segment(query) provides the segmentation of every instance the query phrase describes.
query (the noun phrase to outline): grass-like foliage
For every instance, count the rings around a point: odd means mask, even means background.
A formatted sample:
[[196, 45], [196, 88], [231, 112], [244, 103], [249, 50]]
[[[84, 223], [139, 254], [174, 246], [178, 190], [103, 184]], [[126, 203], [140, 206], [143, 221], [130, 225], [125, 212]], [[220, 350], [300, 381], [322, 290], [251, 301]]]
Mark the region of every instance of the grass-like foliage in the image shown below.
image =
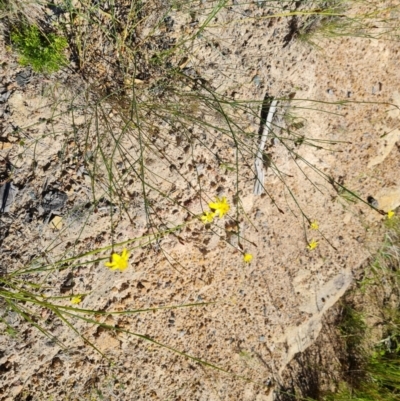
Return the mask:
[[[310, 401], [400, 401], [400, 219], [390, 213], [384, 222], [386, 231], [384, 240], [378, 252], [364, 267], [363, 277], [354, 286], [339, 302], [331, 316], [327, 318], [327, 325], [313, 346], [299, 355], [294, 364], [288, 369], [290, 374], [276, 395], [279, 401], [305, 400]], [[320, 358], [325, 354], [330, 356], [333, 351], [335, 360]]]
[[326, 396], [325, 400], [334, 401], [354, 400], [359, 401], [400, 401], [400, 256], [400, 221], [397, 216], [386, 220], [387, 231], [384, 243], [371, 266], [367, 270], [364, 278], [359, 284], [356, 294], [357, 298], [362, 300], [362, 306], [355, 307], [346, 305], [343, 319], [340, 325], [341, 334], [351, 362], [348, 366], [348, 371], [345, 376], [345, 380], [340, 386], [337, 392]]
[[[298, 32], [298, 39], [305, 42], [320, 48], [319, 44], [324, 39], [328, 38], [351, 37], [357, 37], [397, 41], [399, 37], [398, 22], [399, 5], [394, 2], [390, 4], [378, 1], [372, 1], [326, 0], [312, 0], [315, 8], [324, 10], [324, 12], [318, 12], [312, 15], [305, 17], [299, 25]], [[348, 11], [353, 5], [353, 12]]]
[[67, 64], [67, 59], [64, 52], [68, 45], [66, 38], [57, 35], [52, 33], [46, 34], [42, 33], [36, 25], [26, 25], [11, 34], [11, 40], [19, 54], [19, 61], [22, 66], [31, 66], [35, 72], [44, 72], [48, 73], [55, 72]]

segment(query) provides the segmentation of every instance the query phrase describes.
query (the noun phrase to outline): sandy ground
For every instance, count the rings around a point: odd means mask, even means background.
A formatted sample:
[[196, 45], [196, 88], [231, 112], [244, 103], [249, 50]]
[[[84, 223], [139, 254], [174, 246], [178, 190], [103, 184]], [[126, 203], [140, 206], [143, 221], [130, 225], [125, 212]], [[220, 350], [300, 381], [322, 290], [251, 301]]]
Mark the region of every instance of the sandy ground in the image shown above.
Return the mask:
[[[282, 102], [278, 115], [292, 116], [285, 123], [297, 136], [306, 138], [302, 143], [274, 140], [267, 150], [273, 162], [266, 174], [265, 186], [271, 196], [253, 196], [254, 175], [250, 153], [239, 154], [240, 175], [223, 168], [215, 154], [234, 165], [236, 155], [234, 145], [210, 131], [194, 131], [196, 139], [187, 155], [174, 143], [157, 139], [168, 157], [162, 159], [149, 152], [147, 161], [151, 167], [149, 178], [161, 192], [171, 194], [190, 210], [178, 208], [154, 190], [147, 194], [164, 220], [162, 227], [186, 224], [178, 233], [163, 236], [158, 243], [133, 249], [128, 270], [114, 273], [103, 266], [110, 251], [88, 256], [73, 263], [73, 270], [55, 270], [46, 277], [46, 295], [87, 293], [79, 307], [104, 311], [120, 311], [204, 302], [208, 305], [98, 318], [101, 322], [149, 337], [232, 373], [228, 374], [197, 363], [133, 335], [76, 322], [78, 329], [112, 361], [112, 365], [43, 309], [46, 327], [67, 346], [66, 350], [24, 323], [14, 312], [6, 312], [7, 320], [21, 330], [15, 338], [2, 334], [0, 360], [1, 400], [73, 400], [94, 399], [121, 400], [270, 400], [288, 362], [318, 339], [324, 315], [347, 290], [363, 262], [372, 254], [379, 241], [379, 224], [386, 217], [325, 179], [329, 176], [365, 200], [371, 195], [383, 211], [395, 210], [400, 204], [399, 157], [400, 55], [397, 41], [365, 38], [321, 38], [318, 48], [294, 39], [287, 43], [288, 19], [249, 19], [248, 15], [268, 16], [268, 11], [249, 4], [245, 13], [223, 10], [196, 44], [188, 65], [220, 93], [244, 102], [263, 99], [266, 92], [277, 98], [293, 98]], [[9, 213], [1, 215], [3, 270], [53, 263], [61, 258], [150, 234], [138, 178], [121, 180], [127, 207], [116, 205], [110, 221], [110, 203], [101, 178], [94, 188], [83, 167], [78, 142], [92, 111], [68, 113], [68, 101], [75, 89], [87, 86], [66, 70], [51, 78], [35, 75], [24, 88], [16, 84], [16, 75], [24, 71], [2, 45], [3, 85], [12, 93], [4, 103], [0, 153], [16, 166], [13, 183], [18, 190]], [[226, 196], [232, 207], [230, 213], [212, 227], [205, 226], [190, 214], [199, 214], [214, 196]], [[44, 193], [67, 193], [68, 200], [49, 218], [43, 203]], [[260, 106], [256, 105], [257, 115], [243, 113], [239, 119], [249, 132], [248, 144], [257, 140]], [[239, 225], [244, 250], [254, 255], [251, 264], [244, 264], [233, 229]], [[86, 206], [94, 196], [103, 200], [94, 211]], [[116, 111], [110, 118], [116, 131], [122, 127]], [[320, 225], [317, 231], [311, 230], [303, 214]], [[307, 243], [314, 239], [320, 244], [313, 251], [307, 250]], [[134, 159], [137, 147], [124, 143]], [[175, 160], [179, 168], [170, 168], [169, 160]], [[276, 136], [285, 136], [287, 132], [276, 129]], [[64, 283], [73, 278], [73, 290]], [[206, 152], [201, 141], [211, 145]], [[60, 216], [63, 226], [55, 227]], [[205, 115], [213, 123], [216, 116]], [[76, 131], [78, 140], [70, 139]]]

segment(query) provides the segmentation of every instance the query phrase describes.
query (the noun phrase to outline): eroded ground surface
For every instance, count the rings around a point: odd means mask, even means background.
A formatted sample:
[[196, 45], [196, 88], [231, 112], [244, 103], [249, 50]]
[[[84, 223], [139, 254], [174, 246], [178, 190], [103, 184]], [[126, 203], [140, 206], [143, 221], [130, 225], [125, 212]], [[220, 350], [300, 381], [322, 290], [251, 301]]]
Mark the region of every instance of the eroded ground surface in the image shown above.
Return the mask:
[[[97, 316], [98, 321], [142, 335], [233, 372], [233, 376], [202, 365], [135, 336], [74, 321], [79, 331], [114, 362], [112, 366], [44, 308], [40, 316], [49, 332], [64, 343], [66, 350], [23, 322], [15, 312], [4, 312], [8, 322], [21, 331], [14, 337], [2, 336], [1, 371], [2, 400], [89, 399], [102, 396], [111, 400], [272, 400], [273, 389], [288, 362], [318, 338], [324, 313], [345, 293], [361, 265], [374, 251], [379, 240], [378, 226], [385, 217], [361, 201], [373, 196], [382, 211], [393, 210], [400, 205], [399, 160], [399, 43], [393, 40], [350, 38], [321, 39], [319, 48], [289, 37], [288, 19], [265, 18], [273, 11], [252, 5], [222, 10], [217, 19], [193, 45], [194, 50], [185, 65], [221, 94], [237, 102], [263, 101], [266, 92], [282, 100], [276, 124], [291, 129], [292, 134], [275, 127], [277, 138], [269, 143], [267, 152], [272, 162], [266, 174], [265, 185], [269, 195], [255, 196], [253, 164], [260, 120], [260, 104], [254, 105], [255, 114], [238, 110], [229, 112], [248, 135], [243, 135], [241, 152], [237, 152], [233, 141], [209, 127], [202, 130], [193, 123], [191, 140], [169, 125], [162, 126], [146, 151], [147, 207], [143, 198], [139, 170], [128, 166], [142, 154], [136, 140], [123, 135], [117, 146], [102, 139], [92, 120], [99, 108], [87, 106], [85, 95], [91, 83], [67, 69], [50, 77], [34, 74], [20, 67], [2, 42], [2, 112], [1, 155], [14, 166], [12, 181], [17, 191], [8, 213], [1, 214], [2, 271], [14, 271], [25, 266], [58, 266], [48, 274], [41, 273], [44, 296], [86, 294], [80, 308], [108, 311], [121, 311], [204, 302], [212, 304], [128, 315]], [[72, 261], [65, 271], [58, 261], [117, 243], [182, 225], [181, 229], [146, 246], [147, 237], [126, 246], [133, 249], [128, 270], [116, 273], [104, 267], [110, 249]], [[232, 206], [229, 215], [208, 227], [196, 218], [216, 196], [226, 196]], [[126, 125], [113, 101], [102, 103], [102, 109], [116, 138]], [[185, 113], [198, 113], [211, 124], [217, 124], [222, 117], [188, 104]], [[112, 160], [117, 197], [110, 194], [104, 160]], [[177, 11], [171, 37], [189, 23]], [[239, 243], [254, 257], [250, 264], [243, 264]], [[310, 231], [307, 219], [319, 221], [319, 231]], [[320, 243], [312, 252], [306, 248], [312, 238]], [[96, 182], [92, 180], [90, 166], [95, 166]], [[240, 227], [241, 241], [232, 233]], [[342, 189], [341, 184], [356, 194], [360, 199]], [[249, 16], [265, 17], [253, 21]], [[67, 298], [59, 304], [70, 305]]]

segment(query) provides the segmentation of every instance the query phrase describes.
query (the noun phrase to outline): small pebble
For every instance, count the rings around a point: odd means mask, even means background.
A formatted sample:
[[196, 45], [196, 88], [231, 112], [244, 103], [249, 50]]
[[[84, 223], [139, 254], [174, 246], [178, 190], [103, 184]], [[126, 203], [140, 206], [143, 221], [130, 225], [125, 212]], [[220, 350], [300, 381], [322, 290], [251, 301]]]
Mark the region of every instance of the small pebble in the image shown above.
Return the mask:
[[379, 206], [379, 204], [377, 200], [371, 196], [368, 196], [367, 201], [369, 204], [375, 208], [378, 208]]

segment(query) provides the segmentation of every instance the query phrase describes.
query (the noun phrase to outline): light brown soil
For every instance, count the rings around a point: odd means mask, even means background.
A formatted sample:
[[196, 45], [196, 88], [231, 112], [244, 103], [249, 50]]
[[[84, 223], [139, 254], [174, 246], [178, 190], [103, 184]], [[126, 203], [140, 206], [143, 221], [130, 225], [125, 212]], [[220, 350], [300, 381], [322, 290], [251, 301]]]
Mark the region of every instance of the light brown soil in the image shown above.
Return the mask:
[[[155, 142], [169, 156], [163, 159], [152, 153], [146, 154], [151, 185], [179, 200], [191, 213], [177, 207], [152, 189], [147, 194], [163, 221], [157, 222], [159, 228], [187, 224], [177, 233], [161, 237], [158, 243], [133, 249], [129, 268], [122, 273], [111, 271], [103, 265], [110, 251], [80, 259], [73, 270], [74, 292], [87, 294], [79, 308], [120, 311], [204, 302], [208, 305], [98, 318], [101, 322], [141, 334], [233, 373], [228, 375], [134, 336], [78, 322], [76, 327], [113, 362], [112, 366], [73, 332], [42, 311], [47, 327], [67, 348], [61, 348], [9, 311], [6, 319], [21, 331], [16, 337], [2, 336], [0, 361], [2, 400], [67, 400], [100, 399], [98, 390], [106, 400], [270, 400], [286, 366], [298, 353], [306, 350], [319, 336], [325, 314], [347, 290], [362, 263], [372, 254], [379, 242], [379, 227], [385, 216], [325, 179], [329, 176], [365, 200], [371, 195], [385, 212], [400, 206], [399, 156], [400, 78], [399, 41], [348, 37], [319, 40], [319, 49], [295, 38], [285, 45], [289, 19], [250, 19], [247, 15], [268, 16], [267, 10], [251, 5], [223, 10], [195, 44], [188, 66], [220, 93], [242, 102], [262, 101], [266, 92], [278, 98], [294, 97], [285, 103], [286, 115], [296, 116], [304, 124], [291, 127], [296, 135], [319, 141], [320, 149], [305, 142], [293, 147], [297, 158], [278, 140], [268, 150], [274, 164], [267, 170], [265, 186], [271, 197], [253, 195], [253, 159], [248, 152], [239, 156], [239, 184], [236, 173], [222, 168], [215, 154], [235, 165], [235, 149], [232, 141], [195, 128], [189, 153], [160, 136]], [[8, 144], [0, 152], [16, 166], [12, 181], [19, 190], [9, 213], [1, 216], [2, 225], [8, 230], [1, 243], [3, 266], [12, 271], [36, 260], [36, 266], [144, 235], [150, 235], [138, 177], [121, 178], [121, 192], [126, 210], [116, 204], [111, 227], [105, 168], [99, 170], [99, 180], [94, 188], [84, 172], [79, 145], [94, 109], [69, 114], [67, 100], [90, 84], [66, 70], [51, 77], [35, 76], [24, 89], [12, 82], [21, 69], [3, 42], [0, 57], [3, 62], [4, 80], [14, 89], [8, 101], [10, 116], [4, 121], [1, 141]], [[65, 192], [69, 197], [66, 205], [58, 214], [63, 218], [61, 231], [43, 218], [38, 208], [44, 187]], [[200, 214], [214, 196], [226, 196], [231, 205], [230, 214], [209, 229], [189, 214]], [[260, 104], [256, 105], [257, 116], [244, 113], [238, 119], [249, 132], [245, 144], [256, 144], [259, 121]], [[45, 295], [59, 296], [69, 270], [53, 271], [46, 279]], [[244, 265], [236, 236], [229, 233], [236, 226], [237, 212], [243, 248], [254, 256], [252, 263]], [[110, 120], [117, 134], [123, 124], [115, 105], [109, 103]], [[85, 208], [94, 195], [105, 200], [92, 212]], [[175, 35], [185, 23], [183, 14], [175, 13]], [[319, 231], [312, 231], [303, 215], [319, 222]], [[137, 155], [137, 146], [123, 142], [133, 160]], [[307, 243], [314, 239], [320, 243], [314, 251], [307, 250]], [[218, 124], [214, 115], [204, 114], [204, 120]], [[116, 154], [113, 161], [123, 163], [123, 156]], [[97, 133], [90, 131], [89, 138], [95, 143]], [[27, 218], [29, 207], [35, 210], [32, 219]], [[53, 112], [56, 102], [63, 114]], [[169, 168], [173, 159], [179, 167]], [[201, 140], [212, 150], [206, 152]]]

